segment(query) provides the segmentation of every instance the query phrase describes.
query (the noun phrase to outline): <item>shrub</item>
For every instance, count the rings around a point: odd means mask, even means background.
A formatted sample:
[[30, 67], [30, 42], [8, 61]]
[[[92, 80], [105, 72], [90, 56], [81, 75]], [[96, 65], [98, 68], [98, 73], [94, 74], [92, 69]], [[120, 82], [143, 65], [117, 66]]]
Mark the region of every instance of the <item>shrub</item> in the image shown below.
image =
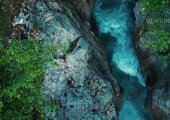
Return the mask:
[[0, 110], [1, 116], [0, 114], [0, 119], [6, 120], [13, 119], [11, 120], [32, 119], [32, 117], [35, 117], [41, 119], [43, 119], [45, 114], [43, 108], [47, 106], [51, 108], [57, 109], [58, 105], [53, 105], [47, 102], [44, 94], [43, 93], [43, 85], [44, 71], [46, 66], [49, 62], [53, 62], [53, 56], [54, 52], [56, 49], [56, 47], [49, 45], [45, 45], [42, 43], [34, 39], [30, 38], [31, 39], [23, 40], [12, 40], [9, 44], [7, 48], [4, 48], [2, 44], [2, 38], [0, 41], [0, 69], [1, 73], [0, 78]]

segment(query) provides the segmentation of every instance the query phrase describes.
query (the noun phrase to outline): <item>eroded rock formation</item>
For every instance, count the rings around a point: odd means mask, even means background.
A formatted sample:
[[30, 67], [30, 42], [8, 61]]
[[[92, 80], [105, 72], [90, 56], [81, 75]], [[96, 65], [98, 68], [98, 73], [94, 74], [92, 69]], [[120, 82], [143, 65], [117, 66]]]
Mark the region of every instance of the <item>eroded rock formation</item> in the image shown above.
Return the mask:
[[17, 24], [24, 24], [26, 29], [27, 36], [33, 36], [42, 41], [46, 44], [51, 44], [59, 46], [65, 44], [72, 44], [66, 54], [62, 54], [61, 49], [56, 52], [55, 60], [59, 66], [49, 65], [46, 74], [44, 83], [46, 87], [45, 92], [48, 95], [49, 99], [55, 103], [60, 105], [59, 109], [50, 113], [49, 112], [47, 116], [51, 119], [58, 120], [83, 120], [92, 119], [97, 120], [101, 119], [108, 120], [115, 119], [117, 118], [115, 109], [115, 105], [117, 107], [119, 93], [119, 88], [109, 69], [105, 53], [100, 42], [100, 39], [91, 31], [90, 18], [94, 2], [93, 0], [30, 0], [30, 7], [26, 11], [26, 17], [21, 13], [17, 20], [16, 17], [16, 22], [22, 19], [22, 23]]

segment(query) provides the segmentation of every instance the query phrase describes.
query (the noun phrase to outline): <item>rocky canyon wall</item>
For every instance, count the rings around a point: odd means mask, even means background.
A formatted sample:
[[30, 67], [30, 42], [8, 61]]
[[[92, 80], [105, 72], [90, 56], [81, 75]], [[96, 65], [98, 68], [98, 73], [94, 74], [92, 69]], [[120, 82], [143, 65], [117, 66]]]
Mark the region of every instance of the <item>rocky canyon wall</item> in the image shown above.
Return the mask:
[[[140, 60], [141, 66], [143, 70], [144, 75], [146, 80], [147, 86], [147, 93], [146, 106], [150, 109], [152, 114], [153, 114], [153, 119], [156, 120], [169, 120], [170, 118], [170, 88], [169, 90], [170, 82], [170, 73], [169, 64], [170, 63], [166, 62], [167, 66], [165, 66], [163, 62], [158, 58], [158, 54], [154, 52], [151, 50], [145, 49], [144, 45], [144, 41], [148, 40], [147, 39], [147, 38], [142, 37], [139, 35], [140, 31], [142, 25], [144, 25], [145, 32], [147, 33], [147, 27], [149, 23], [148, 24], [148, 19], [152, 19], [153, 18], [149, 18], [149, 14], [142, 14], [140, 10], [141, 6], [141, 2], [137, 2], [134, 11], [136, 19], [135, 23], [136, 23], [135, 33], [134, 38], [134, 44], [136, 48], [137, 53]], [[166, 25], [165, 23], [164, 26]]]
[[91, 29], [90, 19], [92, 10], [94, 4], [94, 0], [30, 0], [29, 6], [27, 9], [23, 10], [21, 14], [16, 18], [15, 23], [17, 24], [21, 24], [25, 26], [25, 34], [28, 36], [33, 36], [46, 44], [50, 44], [59, 46], [68, 45], [68, 48], [64, 54], [61, 49], [56, 52], [55, 61], [57, 62], [58, 66], [49, 65], [46, 71], [45, 82], [44, 81], [45, 88], [45, 92], [48, 96], [51, 101], [59, 105], [61, 107], [57, 110], [52, 112], [48, 112], [47, 116], [49, 119], [60, 120], [83, 120], [92, 119], [97, 120], [101, 119], [109, 120], [118, 118], [117, 117], [115, 108], [118, 101], [119, 95], [120, 97], [119, 87], [116, 82], [109, 69], [105, 52], [102, 46], [99, 38], [95, 35]]

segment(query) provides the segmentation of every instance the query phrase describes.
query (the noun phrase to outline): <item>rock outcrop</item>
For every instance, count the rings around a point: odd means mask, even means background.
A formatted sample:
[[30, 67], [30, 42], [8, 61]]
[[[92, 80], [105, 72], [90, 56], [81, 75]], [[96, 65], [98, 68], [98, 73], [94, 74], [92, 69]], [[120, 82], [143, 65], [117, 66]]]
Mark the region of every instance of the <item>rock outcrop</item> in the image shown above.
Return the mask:
[[147, 85], [147, 92], [146, 107], [148, 107], [153, 115], [153, 119], [156, 120], [169, 120], [170, 118], [170, 74], [170, 67], [168, 62], [166, 67], [163, 63], [158, 57], [158, 54], [157, 54], [151, 50], [148, 50], [144, 48], [144, 44], [143, 43], [148, 39], [139, 36], [139, 30], [142, 24], [146, 30], [145, 32], [147, 32], [147, 24], [149, 24], [147, 21], [147, 14], [141, 14], [140, 9], [141, 2], [137, 2], [134, 11], [136, 19], [136, 32], [134, 38], [134, 42], [138, 56], [140, 60], [142, 69], [143, 69], [143, 73], [144, 73]]
[[82, 19], [87, 20], [89, 21], [91, 18], [91, 13], [93, 12], [91, 12], [93, 8], [94, 4], [94, 0], [72, 0], [70, 1], [73, 6], [79, 14]]
[[91, 30], [91, 26], [89, 21], [93, 6], [94, 2], [93, 0], [30, 0], [30, 7], [26, 11], [26, 17], [20, 17], [24, 15], [22, 15], [17, 19], [22, 18], [22, 23], [27, 28], [25, 33], [29, 36], [33, 36], [42, 41], [46, 44], [51, 44], [56, 45], [62, 47], [56, 53], [55, 60], [59, 66], [49, 65], [47, 70], [44, 83], [46, 87], [45, 92], [48, 95], [49, 99], [61, 107], [57, 110], [47, 114], [49, 119], [58, 120], [111, 120], [117, 118], [115, 108], [118, 98], [120, 95], [118, 86], [115, 80], [110, 72], [107, 62], [106, 56], [101, 44], [100, 40]]

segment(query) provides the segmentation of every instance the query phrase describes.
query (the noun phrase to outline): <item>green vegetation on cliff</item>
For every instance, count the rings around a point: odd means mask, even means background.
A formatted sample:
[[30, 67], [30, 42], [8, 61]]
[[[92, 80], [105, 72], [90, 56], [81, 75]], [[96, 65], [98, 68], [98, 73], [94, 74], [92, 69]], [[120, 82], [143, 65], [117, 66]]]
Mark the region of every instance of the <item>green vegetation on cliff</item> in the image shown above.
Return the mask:
[[[145, 29], [141, 29], [140, 35], [146, 39], [147, 39], [145, 42], [145, 47], [154, 51], [163, 58], [168, 58], [170, 55], [170, 28], [169, 30], [170, 25], [169, 12], [168, 13], [169, 9], [170, 11], [169, 0], [153, 0], [155, 1], [147, 0], [142, 0], [142, 5], [141, 9], [142, 13], [147, 15], [146, 22], [145, 24], [144, 22]], [[146, 28], [147, 26], [147, 30]]]
[[[20, 8], [25, 4], [26, 5], [28, 1], [24, 0], [23, 1], [19, 0], [0, 0], [0, 120], [22, 120], [41, 119], [45, 118], [47, 112], [57, 109], [59, 105], [56, 105], [48, 101], [48, 99], [44, 93], [44, 85], [43, 83], [46, 69], [48, 64], [52, 64], [55, 63], [53, 59], [54, 53], [57, 49], [56, 46], [49, 45], [45, 45], [45, 44], [33, 38], [23, 39], [22, 36], [22, 29], [16, 29], [12, 24], [14, 16], [17, 16], [20, 12]], [[10, 38], [12, 34], [16, 40]], [[21, 26], [15, 26], [19, 28]]]
[[164, 9], [164, 8], [168, 3], [169, 5], [169, 0], [141, 0], [142, 4], [142, 9], [140, 9], [144, 12], [149, 11], [147, 10], [154, 12], [158, 12], [163, 9]]
[[46, 65], [53, 62], [53, 56], [54, 52], [56, 49], [56, 47], [49, 45], [45, 45], [42, 43], [34, 39], [29, 38], [31, 39], [23, 40], [12, 40], [9, 44], [7, 48], [4, 48], [3, 44], [2, 43], [2, 38], [0, 41], [0, 97], [0, 119], [5, 120], [29, 120], [34, 118], [39, 119], [43, 119], [45, 114], [44, 111], [44, 107], [46, 107], [50, 109], [57, 109], [58, 105], [53, 105], [48, 102], [47, 103], [47, 99], [43, 93], [43, 82]]

